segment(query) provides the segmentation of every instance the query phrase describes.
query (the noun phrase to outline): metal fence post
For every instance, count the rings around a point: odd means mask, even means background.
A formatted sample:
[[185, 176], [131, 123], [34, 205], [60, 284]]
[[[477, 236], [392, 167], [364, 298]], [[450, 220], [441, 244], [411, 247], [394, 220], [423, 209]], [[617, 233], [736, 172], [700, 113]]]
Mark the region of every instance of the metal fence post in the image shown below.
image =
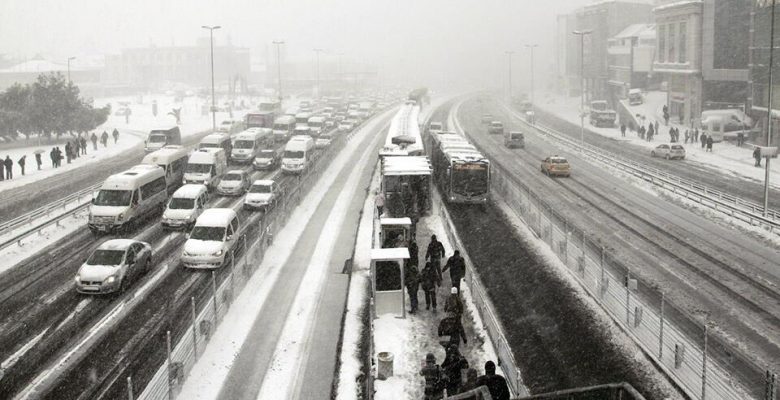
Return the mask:
[[193, 343], [194, 359], [196, 360], [198, 359], [197, 340], [197, 325], [196, 306], [194, 296], [191, 296], [191, 313], [192, 323]]
[[630, 269], [628, 269], [626, 273], [625, 290], [626, 288], [626, 323], [629, 327], [630, 325]]
[[768, 370], [766, 372], [766, 381], [765, 400], [775, 400], [776, 396], [775, 397], [776, 389], [776, 374], [772, 373]]
[[133, 389], [132, 380], [131, 376], [128, 376], [127, 379], [127, 386], [128, 400], [134, 400], [134, 396]]
[[661, 293], [660, 320], [659, 341], [659, 360], [663, 361], [662, 360], [663, 356], [664, 329], [664, 317], [665, 295], [663, 291]]
[[605, 282], [605, 250], [604, 246], [601, 246], [601, 253], [600, 262], [601, 276], [599, 284], [600, 289], [601, 287], [600, 293], [602, 300], [604, 296], [606, 291], [604, 290]]
[[564, 226], [563, 235], [564, 239], [563, 246], [563, 256], [564, 264], [568, 266], [568, 244], [569, 236], [568, 225], [567, 220], [564, 219], [563, 222]]
[[172, 379], [173, 375], [172, 370], [173, 366], [171, 356], [172, 351], [171, 338], [171, 333], [169, 329], [166, 333], [166, 343], [167, 359], [168, 363], [167, 367], [168, 377], [168, 399], [171, 400], [174, 398], [173, 394]]
[[213, 299], [214, 317], [214, 326], [216, 327], [217, 324], [219, 319], [218, 316], [217, 293], [217, 288], [215, 271], [212, 270], [211, 274], [212, 282]]
[[701, 399], [706, 400], [706, 394], [707, 372], [707, 360], [708, 338], [708, 325], [707, 320], [705, 320], [704, 327], [704, 339], [702, 355], [702, 376]]

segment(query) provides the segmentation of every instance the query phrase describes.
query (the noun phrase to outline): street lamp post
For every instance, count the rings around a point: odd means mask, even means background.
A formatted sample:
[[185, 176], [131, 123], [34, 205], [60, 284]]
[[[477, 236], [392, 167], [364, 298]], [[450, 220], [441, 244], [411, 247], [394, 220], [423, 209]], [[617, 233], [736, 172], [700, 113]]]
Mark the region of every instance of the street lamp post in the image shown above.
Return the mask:
[[278, 71], [277, 75], [278, 79], [278, 94], [280, 106], [282, 103], [282, 86], [281, 69], [280, 46], [286, 43], [283, 41], [273, 41], [272, 43], [276, 46], [277, 56], [277, 63]]
[[524, 46], [530, 50], [530, 59], [531, 67], [530, 71], [531, 83], [531, 96], [530, 94], [531, 102], [531, 110], [532, 114], [531, 123], [535, 124], [535, 101], [534, 78], [534, 48], [538, 47], [538, 44], [534, 44], [528, 45], [528, 44]]
[[68, 83], [71, 83], [71, 70], [70, 65], [72, 60], [76, 59], [75, 55], [74, 57], [68, 57], [67, 60], [67, 75]]
[[581, 105], [580, 109], [581, 131], [581, 145], [584, 145], [584, 120], [585, 116], [584, 109], [585, 111], [584, 102], [585, 85], [584, 70], [584, 40], [585, 36], [592, 33], [592, 30], [576, 30], [571, 33], [580, 36], [581, 47], [580, 56], [580, 67], [581, 89]]
[[320, 62], [319, 64], [320, 57], [320, 53], [324, 51], [323, 49], [319, 48], [314, 48], [313, 50], [316, 54], [316, 78], [317, 98], [321, 98], [320, 76]]
[[509, 101], [511, 105], [512, 97], [512, 56], [514, 53], [514, 51], [504, 51], [506, 52], [504, 53], [508, 55], [508, 75], [509, 97]]
[[[775, 23], [775, 10], [776, 0], [772, 0], [771, 13], [769, 54], [768, 83], [767, 124], [766, 147], [771, 146], [772, 126], [772, 102], [773, 80], [772, 72], [773, 62], [774, 37]], [[764, 199], [763, 197], [763, 216], [768, 217], [768, 205], [770, 182], [770, 161], [771, 157], [766, 157], [765, 168]]]
[[210, 52], [211, 70], [212, 104], [211, 106], [213, 131], [216, 132], [216, 117], [215, 94], [214, 66], [213, 34], [213, 31], [222, 27], [218, 26], [202, 26], [202, 28], [210, 31]]

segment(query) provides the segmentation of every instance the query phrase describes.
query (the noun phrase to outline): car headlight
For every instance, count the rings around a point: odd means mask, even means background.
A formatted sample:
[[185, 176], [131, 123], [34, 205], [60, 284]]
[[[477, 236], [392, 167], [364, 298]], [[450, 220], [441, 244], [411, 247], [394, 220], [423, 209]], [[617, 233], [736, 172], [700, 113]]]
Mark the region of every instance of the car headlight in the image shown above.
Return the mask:
[[105, 279], [104, 283], [107, 284], [111, 284], [115, 282], [116, 281], [116, 277], [112, 275], [113, 276], [110, 276], [106, 279]]
[[223, 254], [223, 250], [220, 250], [212, 254], [212, 256], [221, 256]]
[[77, 275], [74, 277], [75, 283], [79, 284], [77, 283], [80, 283], [80, 277], [81, 276]]
[[125, 214], [121, 213], [119, 214], [117, 219], [120, 221], [123, 219], [124, 215]]

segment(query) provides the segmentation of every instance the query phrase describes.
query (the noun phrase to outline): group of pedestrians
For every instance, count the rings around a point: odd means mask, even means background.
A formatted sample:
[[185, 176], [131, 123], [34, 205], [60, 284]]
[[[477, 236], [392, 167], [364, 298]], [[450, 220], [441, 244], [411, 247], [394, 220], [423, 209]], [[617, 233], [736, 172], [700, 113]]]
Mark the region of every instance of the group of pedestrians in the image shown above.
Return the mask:
[[[654, 136], [658, 133], [659, 124], [657, 121], [653, 124], [651, 121], [646, 128], [644, 125], [640, 125], [637, 131], [637, 134], [640, 139], [648, 141], [652, 141]], [[624, 129], [621, 128], [621, 132], [624, 137]]]
[[[109, 132], [103, 131], [100, 137], [94, 132], [90, 135], [79, 135], [71, 140], [67, 141], [63, 150], [59, 146], [55, 146], [48, 152], [52, 168], [60, 168], [63, 159], [69, 164], [74, 160], [87, 153], [87, 136], [92, 143], [94, 151], [98, 149], [98, 139], [104, 147], [108, 147]], [[0, 181], [13, 179], [14, 162], [7, 154], [4, 160], [0, 160]], [[46, 150], [37, 150], [34, 154], [37, 169], [41, 170], [43, 165], [42, 154]], [[17, 161], [21, 175], [25, 175], [26, 155], [22, 155]], [[119, 133], [118, 129], [114, 129], [112, 133], [114, 139], [114, 143], [118, 143]]]

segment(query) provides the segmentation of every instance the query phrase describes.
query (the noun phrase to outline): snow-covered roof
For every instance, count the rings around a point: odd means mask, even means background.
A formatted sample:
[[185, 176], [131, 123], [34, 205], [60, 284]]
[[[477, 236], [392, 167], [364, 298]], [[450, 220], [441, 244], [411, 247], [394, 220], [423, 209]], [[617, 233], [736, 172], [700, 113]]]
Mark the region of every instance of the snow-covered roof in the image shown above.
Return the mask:
[[113, 239], [105, 242], [101, 244], [98, 248], [100, 250], [119, 250], [123, 251], [133, 244], [139, 242], [132, 239]]
[[402, 247], [404, 248], [379, 248], [371, 249], [371, 261], [382, 261], [391, 260], [408, 259], [410, 258], [408, 248]]
[[[0, 70], [0, 73], [34, 73], [57, 72], [57, 71], [66, 72], [68, 68], [67, 62], [55, 62], [41, 58], [35, 58]], [[99, 69], [103, 66], [97, 62], [93, 62], [89, 60], [76, 58], [78, 59], [71, 61], [70, 66], [71, 72], [79, 71], [94, 70]]]
[[201, 143], [218, 143], [227, 139], [231, 139], [229, 135], [224, 133], [213, 133], [203, 137], [201, 140]]
[[633, 24], [628, 26], [616, 35], [615, 34], [614, 38], [619, 39], [625, 39], [634, 37], [643, 38], [655, 38], [655, 24], [648, 23], [648, 24], [640, 23], [642, 24]]
[[167, 164], [175, 160], [188, 156], [188, 150], [182, 146], [176, 145], [167, 145], [147, 155], [142, 159], [142, 164], [152, 164], [156, 165]]
[[265, 186], [269, 186], [274, 184], [274, 180], [270, 180], [266, 179], [264, 180], [255, 180], [252, 184], [252, 185]]
[[677, 7], [681, 7], [691, 5], [699, 5], [703, 4], [703, 0], [682, 0], [678, 1], [675, 1], [664, 4], [658, 6], [653, 8], [653, 12], [657, 12], [672, 9]]
[[233, 209], [225, 208], [212, 208], [204, 211], [197, 219], [196, 226], [209, 226], [222, 227], [228, 225], [236, 215], [235, 211]]
[[426, 156], [398, 156], [396, 157], [387, 157], [382, 160], [382, 172], [383, 176], [400, 175], [431, 175], [432, 169]]
[[381, 226], [388, 225], [411, 225], [411, 219], [408, 217], [405, 217], [401, 218], [380, 218], [380, 224]]
[[225, 173], [227, 174], [245, 174], [245, 171], [243, 170], [230, 170]]
[[185, 184], [175, 191], [172, 197], [175, 198], [196, 198], [202, 193], [207, 190], [206, 186], [201, 184]]

